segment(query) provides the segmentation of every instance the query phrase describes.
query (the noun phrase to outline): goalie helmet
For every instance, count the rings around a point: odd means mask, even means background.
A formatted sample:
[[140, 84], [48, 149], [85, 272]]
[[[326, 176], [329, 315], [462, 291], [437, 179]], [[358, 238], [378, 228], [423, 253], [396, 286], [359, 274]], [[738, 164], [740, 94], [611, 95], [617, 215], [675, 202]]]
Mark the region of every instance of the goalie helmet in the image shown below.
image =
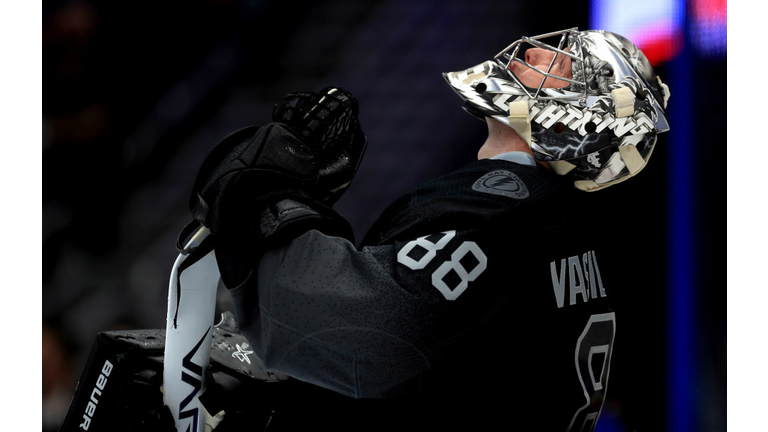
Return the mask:
[[[537, 160], [547, 163], [557, 174], [571, 176], [576, 187], [585, 191], [593, 191], [618, 183], [638, 173], [646, 164], [652, 153], [658, 134], [669, 130], [665, 110], [669, 94], [668, 87], [658, 78], [644, 54], [631, 42], [620, 35], [600, 30], [581, 31], [572, 28], [533, 37], [524, 37], [514, 42], [490, 60], [466, 70], [442, 74], [448, 83], [465, 101], [464, 110], [481, 119], [491, 117], [515, 129], [529, 144]], [[526, 51], [532, 47], [551, 53], [546, 70], [531, 64], [526, 59]], [[530, 79], [522, 80], [522, 73], [534, 74], [542, 80], [534, 87], [530, 86]], [[557, 88], [546, 85], [554, 81], [563, 84]]]

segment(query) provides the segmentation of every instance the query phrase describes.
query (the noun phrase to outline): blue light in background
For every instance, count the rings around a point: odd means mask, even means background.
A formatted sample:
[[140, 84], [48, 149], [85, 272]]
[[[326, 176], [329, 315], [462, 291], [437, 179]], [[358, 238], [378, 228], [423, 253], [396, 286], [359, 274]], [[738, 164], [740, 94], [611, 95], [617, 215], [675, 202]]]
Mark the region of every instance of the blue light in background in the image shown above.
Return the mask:
[[725, 57], [727, 52], [727, 0], [695, 0], [690, 3], [691, 11], [691, 20], [690, 25], [691, 41], [698, 54], [704, 57]]
[[696, 373], [694, 358], [694, 328], [695, 324], [694, 291], [696, 284], [696, 273], [694, 268], [695, 244], [695, 231], [693, 165], [691, 155], [695, 154], [693, 149], [690, 107], [693, 103], [691, 89], [691, 54], [690, 45], [687, 40], [681, 54], [669, 63], [669, 85], [674, 99], [670, 99], [669, 115], [672, 125], [667, 140], [669, 144], [668, 177], [669, 181], [668, 206], [668, 299], [667, 320], [669, 331], [667, 346], [667, 431], [682, 432], [693, 432], [695, 425], [694, 386]]
[[[623, 35], [634, 42], [646, 55], [654, 66], [668, 60], [667, 77], [661, 77], [668, 82], [672, 95], [668, 113], [672, 126], [665, 141], [669, 143], [668, 178], [668, 276], [667, 321], [668, 325], [666, 390], [667, 420], [666, 430], [670, 432], [693, 432], [695, 424], [694, 404], [694, 318], [694, 289], [696, 282], [693, 257], [695, 253], [694, 234], [694, 203], [693, 168], [691, 159], [692, 135], [689, 110], [692, 102], [690, 85], [691, 69], [690, 43], [686, 38], [686, 0], [646, 0], [639, 4], [636, 0], [592, 0], [590, 11], [591, 28], [611, 31]], [[699, 42], [705, 45], [724, 38], [716, 32], [718, 19], [711, 19], [721, 2], [713, 0], [699, 8], [701, 19]], [[612, 423], [600, 426], [600, 432], [621, 432], [620, 425]]]

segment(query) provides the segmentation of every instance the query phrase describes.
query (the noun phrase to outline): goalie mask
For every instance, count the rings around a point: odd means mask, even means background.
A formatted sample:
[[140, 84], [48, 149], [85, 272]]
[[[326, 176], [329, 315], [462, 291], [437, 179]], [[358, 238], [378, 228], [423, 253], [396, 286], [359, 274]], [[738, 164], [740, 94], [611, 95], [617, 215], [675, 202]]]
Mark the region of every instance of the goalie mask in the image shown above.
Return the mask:
[[529, 144], [537, 160], [547, 163], [557, 174], [571, 176], [577, 188], [586, 191], [594, 191], [620, 182], [636, 174], [644, 167], [651, 155], [659, 133], [669, 130], [665, 110], [670, 91], [656, 75], [646, 57], [632, 42], [617, 34], [598, 30], [582, 31], [572, 29], [531, 37], [524, 37], [514, 42], [490, 60], [467, 70], [442, 74], [450, 85], [465, 101], [464, 109], [480, 119], [491, 117], [515, 129]]

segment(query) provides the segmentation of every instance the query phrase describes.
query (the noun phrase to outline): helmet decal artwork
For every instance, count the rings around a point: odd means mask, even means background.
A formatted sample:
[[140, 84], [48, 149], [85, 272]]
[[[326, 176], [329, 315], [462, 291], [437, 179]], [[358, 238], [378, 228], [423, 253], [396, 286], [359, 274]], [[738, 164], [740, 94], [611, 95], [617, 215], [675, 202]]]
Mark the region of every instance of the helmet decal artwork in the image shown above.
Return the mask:
[[[491, 117], [515, 129], [529, 144], [537, 160], [545, 162], [558, 174], [571, 176], [577, 188], [587, 191], [598, 190], [624, 180], [638, 173], [646, 164], [653, 150], [658, 133], [669, 131], [665, 110], [670, 90], [656, 75], [646, 57], [632, 42], [617, 34], [598, 30], [581, 31], [573, 28], [532, 37], [524, 37], [514, 42], [490, 60], [466, 70], [442, 74], [448, 83], [465, 102], [464, 110], [481, 119]], [[544, 69], [528, 62], [526, 51], [533, 48], [550, 53]], [[524, 73], [535, 75], [537, 83], [523, 77]], [[561, 84], [553, 87], [552, 82]]]

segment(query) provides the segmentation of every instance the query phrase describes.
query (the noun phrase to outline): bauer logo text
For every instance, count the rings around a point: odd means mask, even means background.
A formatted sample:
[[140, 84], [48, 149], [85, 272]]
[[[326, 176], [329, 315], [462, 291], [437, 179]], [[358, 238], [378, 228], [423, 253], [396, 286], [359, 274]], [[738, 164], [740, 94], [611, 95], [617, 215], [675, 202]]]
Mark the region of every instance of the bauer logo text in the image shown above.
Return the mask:
[[91, 392], [91, 396], [83, 415], [83, 422], [78, 426], [84, 430], [88, 430], [98, 405], [101, 396], [107, 384], [108, 378], [111, 373], [113, 366], [109, 360], [105, 360], [105, 362], [93, 388]]

